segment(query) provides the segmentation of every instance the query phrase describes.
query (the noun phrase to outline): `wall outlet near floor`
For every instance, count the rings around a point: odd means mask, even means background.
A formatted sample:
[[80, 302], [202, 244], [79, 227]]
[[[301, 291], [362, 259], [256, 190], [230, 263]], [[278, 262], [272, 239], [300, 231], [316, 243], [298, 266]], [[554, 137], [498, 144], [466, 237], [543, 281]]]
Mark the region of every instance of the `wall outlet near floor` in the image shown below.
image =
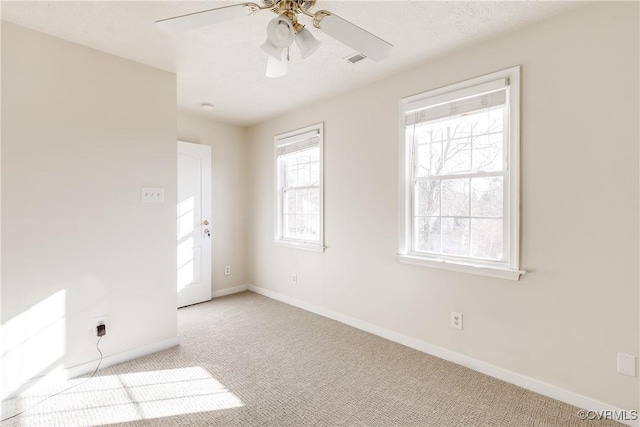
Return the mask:
[[622, 353], [617, 353], [617, 372], [621, 374], [636, 377], [636, 357], [634, 356]]
[[231, 266], [225, 266], [224, 270], [224, 274], [227, 275], [227, 276], [231, 274]]
[[291, 283], [295, 285], [296, 285], [298, 281], [297, 274], [292, 274], [291, 279]]
[[98, 316], [94, 318], [94, 326], [105, 325], [106, 325], [107, 321], [107, 316], [105, 315], [101, 316]]
[[101, 336], [105, 335], [106, 333], [107, 317], [108, 316], [104, 315], [102, 316], [98, 316], [94, 318], [94, 325], [93, 332], [94, 330], [94, 335]]
[[453, 328], [462, 330], [463, 328], [463, 317], [462, 313], [451, 312], [451, 327]]

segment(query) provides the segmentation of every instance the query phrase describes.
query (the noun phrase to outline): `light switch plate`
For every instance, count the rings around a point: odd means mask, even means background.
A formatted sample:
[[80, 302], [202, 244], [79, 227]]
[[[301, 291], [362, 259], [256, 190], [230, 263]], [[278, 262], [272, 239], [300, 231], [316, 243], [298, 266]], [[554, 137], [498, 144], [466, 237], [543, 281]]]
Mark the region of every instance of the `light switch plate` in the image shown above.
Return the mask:
[[149, 203], [164, 202], [164, 188], [156, 187], [142, 187], [141, 192], [141, 201], [145, 203]]
[[636, 377], [636, 357], [634, 356], [622, 353], [617, 353], [617, 372], [621, 374]]

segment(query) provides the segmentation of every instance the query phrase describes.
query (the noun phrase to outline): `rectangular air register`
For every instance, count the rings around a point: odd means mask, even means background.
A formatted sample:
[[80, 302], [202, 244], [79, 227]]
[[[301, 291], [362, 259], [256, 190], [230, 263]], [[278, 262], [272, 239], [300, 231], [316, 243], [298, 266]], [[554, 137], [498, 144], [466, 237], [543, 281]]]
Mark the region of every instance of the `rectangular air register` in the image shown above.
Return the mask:
[[356, 63], [366, 58], [367, 57], [359, 53], [354, 53], [344, 58], [345, 59], [350, 63]]

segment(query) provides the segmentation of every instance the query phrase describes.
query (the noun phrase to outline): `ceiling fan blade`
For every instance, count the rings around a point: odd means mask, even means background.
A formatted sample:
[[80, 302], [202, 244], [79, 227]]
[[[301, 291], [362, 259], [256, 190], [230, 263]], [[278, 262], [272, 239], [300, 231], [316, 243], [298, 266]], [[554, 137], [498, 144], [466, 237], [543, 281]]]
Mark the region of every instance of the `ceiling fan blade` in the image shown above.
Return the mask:
[[202, 11], [161, 20], [155, 22], [157, 28], [164, 31], [182, 31], [196, 28], [217, 23], [251, 14], [254, 10], [259, 10], [259, 6], [254, 3], [244, 3]]
[[374, 35], [350, 22], [334, 14], [329, 14], [322, 17], [319, 27], [322, 31], [367, 57], [375, 61], [378, 61], [389, 57], [394, 46]]
[[280, 61], [276, 59], [270, 55], [267, 55], [268, 59], [266, 71], [266, 77], [275, 78], [285, 76], [287, 73], [287, 62], [286, 57], [287, 56], [283, 55], [284, 59]]

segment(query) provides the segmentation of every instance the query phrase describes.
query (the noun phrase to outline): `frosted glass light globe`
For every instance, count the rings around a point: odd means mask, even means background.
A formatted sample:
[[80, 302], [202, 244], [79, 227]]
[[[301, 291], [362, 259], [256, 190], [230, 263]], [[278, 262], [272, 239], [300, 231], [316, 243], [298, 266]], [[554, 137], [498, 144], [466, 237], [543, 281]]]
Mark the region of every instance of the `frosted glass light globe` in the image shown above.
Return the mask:
[[283, 48], [290, 46], [294, 41], [295, 37], [295, 33], [293, 29], [293, 22], [287, 17], [282, 15], [270, 21], [267, 27], [268, 40], [276, 47]]
[[275, 32], [276, 37], [281, 40], [286, 40], [289, 36], [290, 32], [289, 28], [287, 24], [283, 22], [280, 22], [277, 26]]

